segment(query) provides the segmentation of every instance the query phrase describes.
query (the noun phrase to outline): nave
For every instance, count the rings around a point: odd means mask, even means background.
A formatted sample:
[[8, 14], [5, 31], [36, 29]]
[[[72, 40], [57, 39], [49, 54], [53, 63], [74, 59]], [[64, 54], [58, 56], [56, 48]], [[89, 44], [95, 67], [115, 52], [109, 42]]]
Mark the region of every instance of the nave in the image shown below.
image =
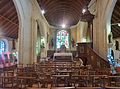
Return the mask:
[[[119, 15], [120, 7], [120, 0], [0, 0], [0, 61], [0, 89], [120, 89], [120, 81], [119, 77], [120, 73], [120, 49], [119, 43], [120, 41], [120, 29], [119, 31], [120, 26], [119, 19], [120, 19]], [[10, 55], [14, 55], [15, 61], [14, 59], [15, 64], [12, 64], [13, 61]], [[77, 58], [81, 58], [83, 62], [83, 66], [79, 59], [74, 61], [75, 57]], [[44, 61], [40, 61], [45, 59], [48, 57], [52, 58]], [[64, 49], [60, 51], [60, 48]], [[68, 57], [62, 57], [66, 55]], [[54, 60], [58, 58], [58, 61]]]
[[9, 67], [1, 68], [0, 81], [0, 85], [1, 89], [8, 89], [6, 88], [13, 89], [102, 89], [119, 89], [120, 85], [119, 76], [119, 74], [114, 75], [110, 73], [110, 68], [106, 68], [102, 69], [92, 68], [92, 66], [88, 65], [84, 66], [78, 63], [79, 60], [77, 60], [73, 62], [56, 62], [49, 60], [47, 61], [38, 63], [30, 64], [25, 65], [21, 64], [14, 65]]

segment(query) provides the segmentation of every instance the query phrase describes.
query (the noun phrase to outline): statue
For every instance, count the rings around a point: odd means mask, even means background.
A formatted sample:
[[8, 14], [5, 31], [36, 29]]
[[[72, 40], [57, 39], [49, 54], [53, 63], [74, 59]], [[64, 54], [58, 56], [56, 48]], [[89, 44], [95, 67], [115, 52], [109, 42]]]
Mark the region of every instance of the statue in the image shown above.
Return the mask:
[[114, 49], [119, 50], [119, 42], [117, 41], [115, 41], [115, 46], [116, 48]]
[[54, 46], [53, 38], [52, 38], [49, 43], [49, 48], [53, 48]]
[[75, 42], [73, 38], [71, 41], [72, 45], [73, 48], [75, 46]]
[[108, 36], [108, 42], [111, 43], [112, 43], [112, 31]]

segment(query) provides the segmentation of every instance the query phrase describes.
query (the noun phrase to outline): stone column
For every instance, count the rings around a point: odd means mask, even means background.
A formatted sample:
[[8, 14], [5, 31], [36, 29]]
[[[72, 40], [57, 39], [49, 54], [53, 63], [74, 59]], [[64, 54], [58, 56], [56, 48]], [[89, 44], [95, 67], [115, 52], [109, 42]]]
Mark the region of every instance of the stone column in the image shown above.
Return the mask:
[[93, 0], [91, 1], [95, 1], [95, 5], [90, 7], [91, 11], [93, 10], [94, 11], [93, 13], [95, 14], [95, 18], [93, 22], [93, 47], [95, 51], [99, 54], [100, 54], [100, 56], [106, 59], [107, 59], [107, 41], [108, 43], [107, 38], [109, 33], [111, 29], [110, 27], [111, 21], [112, 12], [114, 8], [115, 4], [117, 0], [96, 0], [98, 1]]
[[33, 44], [33, 33], [31, 25], [32, 25], [31, 19], [32, 17], [31, 18], [32, 9], [32, 5], [30, 1], [28, 0], [13, 0], [16, 7], [17, 13], [18, 13], [19, 21], [19, 50], [18, 54], [19, 52], [19, 58], [18, 56], [19, 60], [19, 63], [28, 64], [34, 62], [32, 61], [33, 57], [33, 49], [34, 51]]

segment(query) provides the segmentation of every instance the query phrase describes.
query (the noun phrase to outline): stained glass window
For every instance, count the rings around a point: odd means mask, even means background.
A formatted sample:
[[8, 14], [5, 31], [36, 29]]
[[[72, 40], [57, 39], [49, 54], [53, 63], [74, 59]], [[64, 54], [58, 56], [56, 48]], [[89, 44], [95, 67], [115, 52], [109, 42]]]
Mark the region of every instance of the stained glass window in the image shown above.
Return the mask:
[[60, 45], [65, 45], [67, 49], [68, 47], [69, 49], [69, 33], [67, 31], [63, 30], [59, 31], [57, 34], [57, 38], [56, 36], [57, 39], [56, 40], [57, 44], [56, 42], [56, 47], [59, 48], [62, 46]]
[[6, 48], [5, 42], [2, 40], [0, 40], [0, 53], [5, 52]]

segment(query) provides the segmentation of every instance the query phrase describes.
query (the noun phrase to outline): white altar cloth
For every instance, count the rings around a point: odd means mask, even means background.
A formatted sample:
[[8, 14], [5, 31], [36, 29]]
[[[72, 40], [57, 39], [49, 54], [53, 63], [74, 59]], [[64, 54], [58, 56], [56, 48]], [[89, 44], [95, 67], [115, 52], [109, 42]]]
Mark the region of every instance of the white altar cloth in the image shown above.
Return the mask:
[[70, 57], [73, 62], [73, 57], [72, 53], [54, 53], [53, 60], [54, 62], [55, 58], [56, 57], [58, 56], [59, 58], [59, 56], [68, 57], [66, 56]]

